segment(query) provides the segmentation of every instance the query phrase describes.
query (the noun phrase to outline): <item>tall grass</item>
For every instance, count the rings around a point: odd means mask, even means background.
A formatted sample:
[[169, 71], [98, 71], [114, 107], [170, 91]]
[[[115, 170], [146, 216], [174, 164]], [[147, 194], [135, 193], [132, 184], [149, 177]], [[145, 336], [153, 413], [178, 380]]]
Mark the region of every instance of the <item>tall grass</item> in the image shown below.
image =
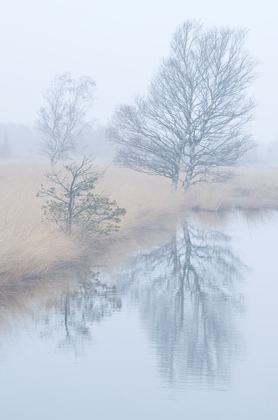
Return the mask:
[[278, 209], [278, 169], [240, 169], [233, 180], [225, 184], [196, 186], [191, 188], [184, 194], [170, 191], [170, 181], [159, 177], [151, 177], [128, 170], [109, 166], [97, 186], [97, 190], [116, 200], [119, 206], [126, 208], [127, 214], [123, 217], [120, 231], [104, 239], [101, 244], [87, 243], [81, 244], [59, 230], [55, 225], [42, 222], [42, 199], [35, 196], [44, 180], [44, 175], [50, 168], [47, 163], [39, 161], [9, 161], [0, 163], [0, 185], [1, 195], [0, 218], [0, 287], [3, 291], [8, 286], [25, 284], [36, 278], [42, 279], [59, 272], [60, 268], [77, 267], [85, 264], [97, 267], [101, 266], [111, 267], [129, 253], [141, 246], [156, 242], [171, 231], [180, 215], [190, 211], [203, 210], [212, 212], [228, 210], [232, 208], [251, 209]]
[[55, 225], [45, 225], [42, 221], [41, 201], [35, 196], [43, 179], [43, 175], [49, 167], [41, 162], [1, 162], [0, 169], [0, 187], [1, 195], [0, 218], [0, 275], [1, 287], [5, 283], [14, 283], [20, 281], [24, 282], [28, 278], [45, 274], [59, 266], [78, 260], [80, 252], [73, 240], [60, 232]]

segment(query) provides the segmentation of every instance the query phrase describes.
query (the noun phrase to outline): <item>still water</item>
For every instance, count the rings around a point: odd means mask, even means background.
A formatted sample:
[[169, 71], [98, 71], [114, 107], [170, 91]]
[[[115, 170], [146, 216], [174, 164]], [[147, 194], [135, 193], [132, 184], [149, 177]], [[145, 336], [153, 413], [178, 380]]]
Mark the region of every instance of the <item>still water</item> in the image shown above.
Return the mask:
[[14, 309], [1, 325], [0, 358], [0, 418], [4, 420], [63, 419], [89, 418], [100, 419], [142, 420], [155, 419], [164, 420], [177, 419], [276, 420], [278, 416], [278, 306], [277, 302], [278, 290], [277, 266], [278, 252], [278, 217], [274, 215], [251, 218], [236, 213], [210, 225], [199, 221], [194, 217], [182, 220], [169, 238], [132, 256], [110, 273], [100, 273], [92, 280], [82, 280], [75, 290], [57, 295], [42, 306], [35, 303], [33, 310], [19, 313]]

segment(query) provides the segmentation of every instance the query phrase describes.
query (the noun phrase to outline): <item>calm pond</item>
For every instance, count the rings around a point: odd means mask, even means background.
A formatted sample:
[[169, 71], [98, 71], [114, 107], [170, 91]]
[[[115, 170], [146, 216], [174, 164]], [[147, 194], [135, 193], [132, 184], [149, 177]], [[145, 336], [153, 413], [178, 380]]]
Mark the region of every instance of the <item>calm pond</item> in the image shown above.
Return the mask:
[[7, 308], [1, 307], [0, 373], [1, 377], [0, 410], [2, 420], [84, 419], [159, 420], [181, 419], [244, 420], [276, 420], [278, 416], [278, 306], [277, 302], [278, 290], [278, 218], [276, 214], [254, 217], [233, 214], [212, 224], [197, 221], [193, 216], [181, 222], [169, 238], [132, 256], [109, 274], [100, 273], [93, 281], [83, 280], [74, 291], [58, 295], [43, 306], [34, 300], [33, 309], [19, 312], [13, 308], [7, 316]]

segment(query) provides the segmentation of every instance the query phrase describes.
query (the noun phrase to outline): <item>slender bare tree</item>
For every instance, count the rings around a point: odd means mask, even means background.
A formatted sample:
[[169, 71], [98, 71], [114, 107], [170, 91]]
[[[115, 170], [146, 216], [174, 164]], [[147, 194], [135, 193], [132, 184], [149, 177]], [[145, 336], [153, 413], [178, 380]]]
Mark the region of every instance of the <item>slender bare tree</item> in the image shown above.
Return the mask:
[[255, 70], [257, 63], [245, 48], [246, 31], [226, 28], [205, 29], [199, 22], [187, 21], [177, 29], [172, 38], [169, 58], [164, 60], [149, 87], [149, 91], [146, 97], [137, 97], [133, 106], [119, 106], [115, 111], [109, 131], [109, 137], [118, 147], [116, 161], [122, 165], [147, 174], [158, 174], [171, 179], [174, 190], [180, 181], [184, 189], [196, 182], [207, 181], [211, 182], [224, 180], [232, 176], [231, 168], [253, 145], [251, 138], [247, 131], [248, 123], [252, 117], [254, 102], [248, 95], [247, 90], [256, 76]]
[[81, 138], [83, 131], [88, 125], [86, 118], [88, 111], [92, 107], [95, 83], [91, 78], [83, 76], [78, 80], [72, 79], [70, 73], [65, 73], [56, 77], [51, 83], [48, 89], [44, 95], [45, 106], [40, 108], [39, 114], [36, 123], [36, 127], [40, 134], [39, 143], [41, 153], [49, 158], [52, 166], [62, 159], [67, 158], [70, 152], [74, 151]]
[[6, 159], [10, 157], [12, 148], [11, 148], [9, 136], [7, 132], [7, 131], [6, 127], [5, 129], [2, 142], [0, 142], [0, 159]]
[[46, 188], [42, 183], [40, 191], [37, 193], [37, 197], [47, 197], [47, 202], [43, 205], [44, 215], [46, 219], [56, 223], [61, 229], [68, 234], [76, 234], [83, 240], [87, 237], [91, 237], [96, 241], [100, 236], [107, 235], [118, 230], [121, 216], [125, 214], [126, 210], [117, 206], [116, 201], [112, 201], [107, 197], [102, 194], [94, 192], [95, 186], [101, 175], [93, 166], [94, 159], [90, 157], [84, 157], [81, 163], [73, 162], [63, 165], [63, 170], [57, 171], [53, 170], [45, 175], [50, 184]]

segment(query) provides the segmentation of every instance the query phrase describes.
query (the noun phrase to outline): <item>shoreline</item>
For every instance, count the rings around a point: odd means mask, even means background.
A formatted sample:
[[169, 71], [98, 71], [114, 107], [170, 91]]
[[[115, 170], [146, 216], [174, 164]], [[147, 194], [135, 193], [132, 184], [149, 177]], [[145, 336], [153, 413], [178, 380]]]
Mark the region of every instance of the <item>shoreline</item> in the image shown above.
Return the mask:
[[1, 267], [0, 272], [0, 287], [2, 291], [23, 286], [26, 283], [32, 284], [36, 279], [43, 283], [45, 278], [61, 273], [65, 268], [71, 267], [78, 271], [81, 267], [105, 266], [110, 267], [127, 253], [160, 240], [170, 232], [180, 216], [191, 213], [199, 215], [206, 213], [215, 214], [216, 218], [232, 211], [255, 213], [278, 211], [278, 168], [237, 168], [235, 178], [225, 183], [194, 186], [184, 193], [170, 192], [170, 184], [168, 180], [139, 173], [110, 165], [97, 186], [97, 192], [103, 192], [128, 211], [122, 219], [119, 232], [111, 234], [98, 244], [89, 242], [82, 244], [60, 231], [55, 224], [47, 224], [41, 221], [42, 215], [42, 199], [35, 197], [45, 172], [49, 171], [49, 165], [39, 161], [11, 161], [0, 165], [0, 185], [2, 193], [2, 205], [0, 211], [0, 227], [1, 231], [0, 248]]

